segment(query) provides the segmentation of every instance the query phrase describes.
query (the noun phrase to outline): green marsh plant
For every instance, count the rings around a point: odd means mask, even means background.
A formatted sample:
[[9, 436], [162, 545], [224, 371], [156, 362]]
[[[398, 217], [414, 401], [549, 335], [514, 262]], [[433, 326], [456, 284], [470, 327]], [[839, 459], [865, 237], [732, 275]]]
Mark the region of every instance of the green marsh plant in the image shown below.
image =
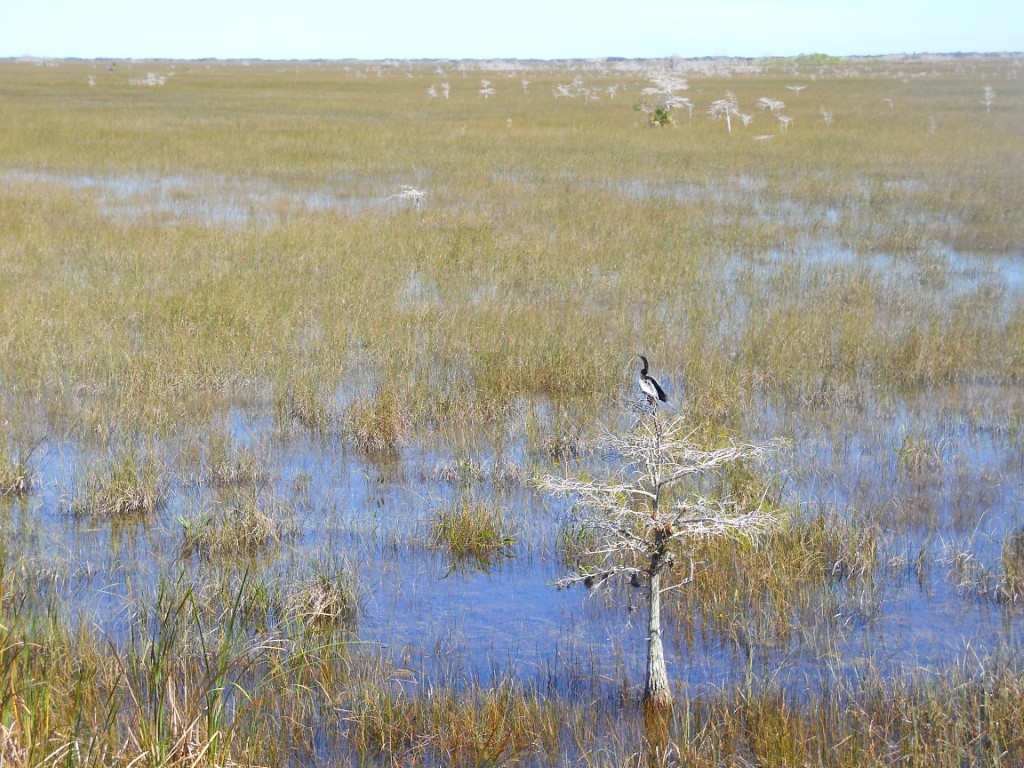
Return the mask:
[[337, 410], [312, 382], [290, 382], [282, 393], [275, 397], [274, 403], [276, 416], [284, 423], [294, 421], [308, 432], [323, 436], [330, 435], [337, 427], [340, 417]]
[[239, 610], [244, 583], [229, 610], [216, 625], [205, 625], [192, 589], [179, 581], [162, 584], [153, 606], [152, 622], [142, 622], [133, 628], [127, 646], [115, 656], [126, 686], [127, 751], [139, 764], [161, 768], [166, 766], [235, 765], [253, 750], [252, 733], [245, 728], [247, 714], [260, 703], [261, 689], [270, 679], [263, 670], [278, 647], [273, 643], [251, 642]]

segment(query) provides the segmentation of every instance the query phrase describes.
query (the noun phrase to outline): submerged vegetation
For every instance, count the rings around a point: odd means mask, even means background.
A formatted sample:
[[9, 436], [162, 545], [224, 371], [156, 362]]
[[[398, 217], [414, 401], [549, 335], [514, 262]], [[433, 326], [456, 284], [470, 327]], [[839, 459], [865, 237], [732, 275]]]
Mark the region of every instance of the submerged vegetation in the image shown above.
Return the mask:
[[[482, 765], [1020, 765], [1024, 760], [1024, 671], [1020, 662], [1024, 569], [1020, 500], [1024, 485], [1024, 157], [1019, 150], [1024, 89], [1019, 56], [843, 58], [817, 54], [782, 60], [507, 62], [0, 62], [0, 745], [3, 766]], [[574, 570], [589, 578], [609, 543], [525, 480], [542, 474], [588, 482], [619, 460], [602, 446], [597, 424], [622, 432], [632, 417], [636, 350], [649, 356], [670, 399], [662, 413], [704, 447], [786, 441], [765, 469], [740, 461], [701, 489], [740, 508], [770, 507], [778, 518], [757, 536], [675, 542], [681, 568], [665, 569], [660, 605], [671, 710], [643, 713], [644, 592], [628, 578], [589, 595], [552, 588]]]

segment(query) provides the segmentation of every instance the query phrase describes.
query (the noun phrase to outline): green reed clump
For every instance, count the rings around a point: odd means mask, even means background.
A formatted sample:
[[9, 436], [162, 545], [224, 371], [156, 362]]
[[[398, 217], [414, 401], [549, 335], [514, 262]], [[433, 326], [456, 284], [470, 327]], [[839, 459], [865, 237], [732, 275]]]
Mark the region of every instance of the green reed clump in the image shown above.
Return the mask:
[[806, 520], [795, 521], [790, 526], [779, 533], [781, 553], [788, 551], [796, 556], [791, 568], [796, 575], [833, 581], [852, 580], [869, 580], [874, 578], [877, 568], [881, 565], [883, 541], [881, 529], [876, 525], [847, 520], [837, 515], [827, 515], [823, 513]]
[[113, 710], [109, 697], [119, 678], [119, 672], [110, 659], [108, 640], [86, 626], [72, 627], [54, 611], [54, 602], [40, 606], [35, 579], [9, 551], [0, 553], [0, 764], [18, 766], [54, 765], [75, 756], [86, 758], [85, 765], [101, 762], [100, 755], [117, 755], [117, 745], [94, 730], [93, 723], [108, 721]]
[[567, 522], [560, 527], [556, 547], [561, 564], [568, 569], [578, 571], [582, 570], [589, 556], [588, 553], [595, 551], [598, 545], [598, 538], [592, 530], [584, 526]]
[[87, 481], [85, 492], [71, 502], [70, 512], [73, 516], [97, 519], [120, 519], [154, 514], [163, 503], [164, 493], [161, 470], [151, 457], [140, 459], [134, 451], [113, 462], [106, 472], [93, 474]]
[[394, 689], [371, 685], [354, 692], [354, 699], [342, 716], [349, 742], [356, 753], [377, 758], [383, 757], [396, 763], [421, 763], [425, 748], [415, 704], [400, 688]]
[[460, 499], [446, 507], [435, 509], [430, 518], [428, 540], [430, 545], [449, 552], [456, 562], [472, 561], [481, 566], [488, 566], [498, 558], [512, 556], [517, 542], [515, 532], [506, 520], [500, 508], [493, 504], [467, 499]]
[[527, 417], [526, 432], [528, 443], [534, 453], [547, 462], [562, 463], [578, 459], [583, 455], [585, 448], [584, 430], [582, 424], [577, 420], [558, 414], [549, 419], [543, 419], [532, 408]]
[[283, 502], [257, 489], [251, 489], [231, 496], [196, 518], [178, 518], [182, 528], [180, 550], [183, 558], [196, 554], [207, 560], [259, 555], [272, 550], [296, 533], [292, 510]]
[[118, 703], [119, 710], [118, 727], [124, 729], [124, 752], [135, 760], [150, 766], [179, 766], [248, 764], [252, 754], [274, 755], [275, 745], [266, 744], [253, 732], [251, 719], [264, 705], [264, 697], [275, 684], [272, 671], [279, 649], [277, 642], [254, 639], [241, 611], [245, 583], [226, 611], [213, 622], [207, 623], [191, 588], [181, 580], [162, 582], [146, 619], [133, 626], [125, 645], [114, 652], [123, 676]]
[[[224, 616], [232, 615], [237, 623], [245, 624], [252, 632], [264, 632], [284, 615], [287, 598], [287, 591], [281, 578], [268, 571], [254, 568], [250, 559], [242, 560], [223, 558], [215, 564], [205, 560], [199, 576], [190, 581], [187, 586], [191, 591], [191, 610], [197, 613], [197, 622], [219, 622]], [[213, 565], [224, 567], [209, 567]]]
[[135, 617], [123, 632], [111, 635], [85, 623], [72, 630], [62, 619], [41, 617], [30, 601], [8, 599], [11, 590], [22, 593], [32, 586], [17, 583], [22, 575], [6, 570], [0, 575], [4, 585], [0, 607], [0, 748], [4, 766], [101, 765], [119, 768], [143, 765], [163, 768], [281, 764], [282, 754], [305, 759], [310, 755], [292, 728], [286, 738], [281, 723], [298, 724], [302, 732], [316, 732], [318, 712], [334, 703], [327, 691], [343, 689], [350, 661], [341, 641], [305, 643], [266, 632], [263, 621], [249, 606], [255, 593], [248, 576], [236, 579], [216, 599], [220, 606], [213, 612], [184, 576], [160, 580], [155, 594], [146, 594], [126, 608], [124, 615]]
[[560, 737], [560, 714], [557, 707], [545, 704], [534, 695], [513, 684], [503, 684], [490, 688], [472, 688], [467, 694], [442, 689], [431, 693], [426, 704], [431, 750], [453, 766], [468, 766], [511, 764], [534, 757], [545, 756], [549, 759], [556, 755]]
[[[782, 496], [782, 483], [780, 479], [768, 476], [761, 470], [747, 462], [739, 461], [727, 467], [717, 481], [716, 494], [727, 499], [737, 507], [753, 507], [759, 504], [781, 509], [783, 505]], [[711, 439], [710, 444], [715, 445], [720, 439], [718, 430], [710, 430], [705, 439]]]

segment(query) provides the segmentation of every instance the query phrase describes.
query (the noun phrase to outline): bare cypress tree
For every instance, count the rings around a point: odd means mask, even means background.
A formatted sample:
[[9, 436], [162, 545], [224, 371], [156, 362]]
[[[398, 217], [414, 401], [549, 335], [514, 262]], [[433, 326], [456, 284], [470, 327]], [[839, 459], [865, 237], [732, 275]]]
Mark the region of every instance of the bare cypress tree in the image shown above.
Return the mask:
[[[580, 583], [592, 588], [604, 585], [614, 577], [625, 577], [635, 586], [646, 587], [648, 614], [648, 636], [644, 706], [663, 710], [673, 703], [662, 642], [661, 605], [663, 577], [689, 541], [711, 538], [758, 538], [775, 525], [779, 519], [763, 496], [747, 505], [720, 493], [721, 484], [715, 482], [726, 470], [764, 461], [769, 446], [731, 443], [717, 449], [704, 449], [697, 444], [694, 431], [680, 416], [664, 421], [655, 413], [641, 417], [621, 435], [606, 429], [598, 439], [599, 447], [613, 466], [606, 479], [546, 475], [537, 479], [538, 487], [572, 499], [571, 522], [589, 534], [590, 548], [581, 555], [578, 570], [557, 582], [559, 589]], [[683, 555], [688, 561], [689, 574], [680, 585], [692, 582], [695, 565], [691, 556]]]

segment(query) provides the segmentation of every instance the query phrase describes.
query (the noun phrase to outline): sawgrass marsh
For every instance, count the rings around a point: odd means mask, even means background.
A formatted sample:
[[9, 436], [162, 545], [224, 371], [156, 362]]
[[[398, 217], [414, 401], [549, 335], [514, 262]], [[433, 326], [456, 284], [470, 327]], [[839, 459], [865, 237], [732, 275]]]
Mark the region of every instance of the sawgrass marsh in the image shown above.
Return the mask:
[[[1021, 499], [1024, 488], [1024, 122], [1023, 58], [1004, 56], [525, 62], [0, 61], [0, 763], [14, 765], [707, 765], [1020, 764], [1024, 757]], [[695, 582], [666, 594], [666, 651], [678, 705], [662, 723], [646, 721], [637, 703], [644, 636], [633, 590], [555, 590], [581, 534], [564, 526], [565, 506], [528, 482], [538, 472], [599, 472], [609, 458], [592, 452], [594, 428], [634, 419], [636, 352], [645, 354], [675, 407], [710, 444], [727, 436], [787, 442], [770, 466], [786, 525], [759, 545], [695, 544]], [[645, 111], [673, 96], [685, 99], [658, 128]], [[735, 103], [729, 124], [708, 114], [713, 102]]]

